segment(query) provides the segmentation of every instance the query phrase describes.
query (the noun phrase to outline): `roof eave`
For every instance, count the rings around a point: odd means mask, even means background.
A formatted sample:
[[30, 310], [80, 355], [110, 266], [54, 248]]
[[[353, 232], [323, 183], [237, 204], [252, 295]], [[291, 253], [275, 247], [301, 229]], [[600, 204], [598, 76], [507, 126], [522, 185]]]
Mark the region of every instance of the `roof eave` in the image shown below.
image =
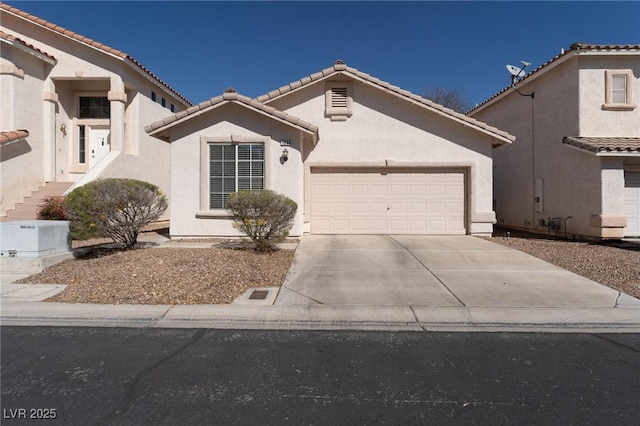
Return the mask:
[[[23, 16], [19, 13], [15, 12], [15, 10], [26, 13], [7, 4], [7, 8], [2, 7], [2, 10], [18, 18], [68, 39], [97, 51], [102, 54], [115, 58], [124, 62], [129, 66], [149, 78], [159, 87], [165, 91], [172, 94], [187, 105], [193, 105], [190, 101], [173, 89], [167, 84], [156, 77], [151, 75], [150, 71], [146, 70], [135, 60], [130, 55], [83, 36], [72, 31], [61, 31], [56, 28], [65, 29], [43, 19], [44, 24], [28, 17], [36, 15], [27, 14], [28, 16]], [[92, 43], [85, 41], [89, 39]], [[97, 46], [91, 43], [99, 44]], [[101, 48], [102, 45], [106, 48]]]
[[580, 147], [572, 144], [563, 142], [563, 145], [574, 150], [587, 154], [598, 157], [640, 157], [640, 151], [615, 151], [599, 150], [595, 151], [584, 147]]
[[[528, 75], [516, 85], [519, 89], [545, 74], [550, 70], [556, 67], [570, 59], [576, 56], [579, 53], [575, 51], [567, 51], [565, 55], [559, 58], [555, 61], [533, 72]], [[507, 96], [516, 92], [512, 84], [503, 89], [491, 98], [490, 98], [476, 108], [472, 109], [467, 115], [471, 117], [478, 112], [493, 104]]]
[[[498, 143], [492, 143], [492, 147], [496, 147], [512, 143], [517, 138], [507, 133], [502, 135], [476, 125], [467, 119], [463, 119], [431, 106], [424, 102], [417, 101], [405, 93], [411, 93], [398, 87], [398, 91], [362, 77], [357, 73], [350, 70], [348, 66], [343, 68], [336, 69], [332, 72], [327, 72], [328, 68], [322, 71], [323, 76], [309, 81], [283, 92], [281, 89], [285, 89], [295, 83], [295, 82], [258, 97], [255, 99], [266, 105], [271, 102], [298, 91], [307, 88], [311, 85], [324, 81], [338, 74], [345, 75], [361, 83], [393, 95], [399, 98], [410, 102], [415, 105], [436, 113], [441, 116], [451, 119], [461, 124], [479, 131], [492, 137]], [[280, 92], [280, 94], [271, 96], [274, 92]], [[302, 81], [310, 77], [306, 77], [298, 81]]]
[[[586, 46], [571, 49], [558, 56], [557, 59], [552, 59], [531, 72], [520, 81], [516, 86], [521, 87], [533, 81], [561, 64], [574, 57], [579, 56], [627, 56], [640, 55], [640, 50], [606, 49], [596, 49], [593, 47]], [[495, 103], [499, 100], [515, 92], [512, 86], [508, 86], [475, 108], [470, 111], [467, 115], [472, 116], [476, 113]]]
[[174, 120], [162, 126], [153, 129], [152, 125], [145, 127], [145, 131], [150, 135], [168, 142], [166, 131], [175, 126], [185, 122], [191, 119], [227, 104], [232, 103], [244, 107], [269, 118], [299, 130], [311, 136], [314, 144], [316, 144], [319, 137], [317, 128], [308, 128], [269, 113], [248, 103], [235, 99], [224, 99], [217, 102]]
[[8, 44], [47, 63], [51, 65], [56, 65], [57, 61], [55, 58], [48, 56], [27, 45], [26, 43], [19, 39], [15, 40], [10, 40], [2, 38], [1, 37], [0, 41]]

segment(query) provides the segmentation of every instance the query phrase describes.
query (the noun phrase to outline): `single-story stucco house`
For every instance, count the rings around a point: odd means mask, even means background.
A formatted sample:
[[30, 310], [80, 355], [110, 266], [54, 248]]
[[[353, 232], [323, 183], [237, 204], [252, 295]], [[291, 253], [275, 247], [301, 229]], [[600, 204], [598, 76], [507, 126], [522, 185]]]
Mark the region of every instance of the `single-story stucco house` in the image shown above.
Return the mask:
[[148, 133], [171, 146], [171, 199], [170, 233], [172, 237], [238, 236], [224, 207], [228, 195], [240, 189], [269, 189], [282, 193], [295, 201], [299, 207], [291, 235], [311, 234], [492, 234], [495, 215], [492, 206], [492, 148], [511, 143], [515, 138], [508, 133], [434, 103], [337, 61], [330, 67], [254, 99], [238, 94], [234, 89], [145, 127]]
[[0, 220], [13, 220], [11, 214], [19, 204], [45, 184], [51, 188], [48, 195], [60, 195], [65, 191], [99, 178], [116, 177], [140, 179], [156, 184], [165, 192], [169, 192], [169, 146], [144, 132], [144, 126], [174, 112], [179, 112], [190, 106], [190, 102], [129, 55], [4, 3], [0, 3], [0, 141]]
[[468, 115], [506, 130], [517, 137], [517, 142], [495, 151], [494, 194], [498, 225], [537, 232], [602, 239], [640, 236], [640, 64], [640, 45], [599, 45], [575, 43], [568, 49], [537, 68], [517, 83], [516, 88], [508, 87], [471, 111]]

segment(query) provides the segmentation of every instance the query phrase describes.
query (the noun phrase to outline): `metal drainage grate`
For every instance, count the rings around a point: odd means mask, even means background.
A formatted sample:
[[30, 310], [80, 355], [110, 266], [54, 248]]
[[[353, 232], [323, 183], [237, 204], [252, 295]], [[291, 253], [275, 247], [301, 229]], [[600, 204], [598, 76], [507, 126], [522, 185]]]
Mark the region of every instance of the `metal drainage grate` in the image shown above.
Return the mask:
[[252, 292], [252, 293], [249, 297], [250, 300], [264, 300], [268, 297], [269, 291], [265, 290], [256, 290]]

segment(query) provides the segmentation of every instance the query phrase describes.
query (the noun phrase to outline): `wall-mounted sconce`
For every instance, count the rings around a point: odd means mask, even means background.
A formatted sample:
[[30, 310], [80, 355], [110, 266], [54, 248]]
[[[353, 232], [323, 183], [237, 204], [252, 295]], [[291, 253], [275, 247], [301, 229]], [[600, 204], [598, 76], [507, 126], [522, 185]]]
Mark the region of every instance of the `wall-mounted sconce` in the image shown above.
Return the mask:
[[63, 136], [66, 136], [66, 124], [64, 123], [62, 123], [60, 127], [60, 131], [62, 132]]
[[287, 161], [288, 159], [289, 151], [285, 148], [282, 153], [282, 159], [283, 163]]

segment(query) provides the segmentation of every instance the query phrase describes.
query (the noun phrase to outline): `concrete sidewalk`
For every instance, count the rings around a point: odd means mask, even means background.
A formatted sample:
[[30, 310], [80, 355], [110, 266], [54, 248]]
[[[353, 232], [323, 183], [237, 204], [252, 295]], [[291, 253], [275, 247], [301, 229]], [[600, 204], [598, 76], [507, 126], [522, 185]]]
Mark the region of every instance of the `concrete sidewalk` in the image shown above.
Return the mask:
[[[517, 251], [472, 237], [356, 236], [305, 236], [297, 249], [295, 261], [282, 288], [271, 289], [270, 304], [244, 297], [241, 304], [223, 305], [110, 305], [53, 303], [41, 301], [60, 291], [65, 286], [12, 283], [20, 276], [2, 274], [0, 305], [1, 325], [191, 328], [330, 330], [459, 331], [640, 332], [640, 301], [609, 288]], [[159, 247], [184, 245], [159, 241]]]
[[116, 305], [70, 304], [35, 302], [10, 302], [2, 300], [1, 326], [63, 326], [183, 328], [258, 329], [285, 330], [375, 330], [398, 331], [432, 331], [573, 332], [640, 333], [640, 308], [502, 308], [446, 307], [379, 306], [371, 305], [354, 306], [304, 305], [188, 305]]

